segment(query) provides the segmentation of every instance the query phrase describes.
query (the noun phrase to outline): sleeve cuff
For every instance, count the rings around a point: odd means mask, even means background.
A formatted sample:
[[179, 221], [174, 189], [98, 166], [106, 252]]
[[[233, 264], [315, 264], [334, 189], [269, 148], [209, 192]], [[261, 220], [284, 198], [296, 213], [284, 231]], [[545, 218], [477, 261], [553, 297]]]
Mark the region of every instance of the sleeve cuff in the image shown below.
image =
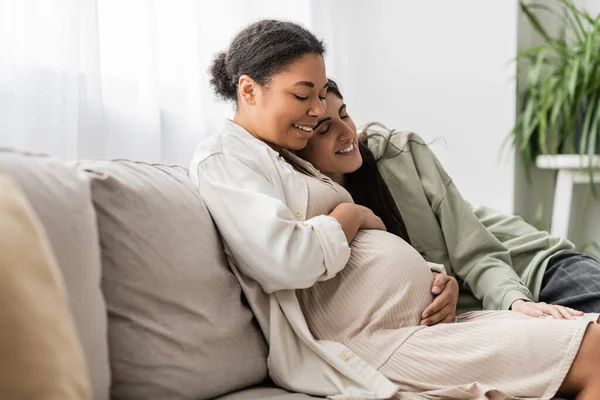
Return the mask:
[[313, 228], [319, 238], [324, 255], [325, 271], [324, 275], [318, 280], [326, 280], [332, 278], [346, 266], [350, 256], [351, 250], [347, 242], [346, 237], [339, 223], [335, 218], [325, 215], [322, 215], [308, 219], [304, 222]]
[[436, 272], [445, 275], [447, 275], [447, 273], [444, 265], [442, 264], [435, 263], [431, 262], [427, 262], [427, 263], [429, 267], [432, 272]]

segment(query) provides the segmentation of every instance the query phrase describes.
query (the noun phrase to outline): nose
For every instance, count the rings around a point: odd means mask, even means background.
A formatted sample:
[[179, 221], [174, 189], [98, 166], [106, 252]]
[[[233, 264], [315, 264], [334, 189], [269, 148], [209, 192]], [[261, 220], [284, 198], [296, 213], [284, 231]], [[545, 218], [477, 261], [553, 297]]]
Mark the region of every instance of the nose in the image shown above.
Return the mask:
[[325, 100], [321, 100], [321, 98], [317, 96], [316, 98], [311, 101], [310, 108], [308, 111], [308, 115], [312, 117], [317, 117], [315, 118], [320, 119], [324, 117], [326, 110], [326, 104]]
[[346, 124], [341, 122], [340, 126], [339, 135], [339, 139], [342, 141], [346, 141], [352, 139], [356, 134], [352, 128]]

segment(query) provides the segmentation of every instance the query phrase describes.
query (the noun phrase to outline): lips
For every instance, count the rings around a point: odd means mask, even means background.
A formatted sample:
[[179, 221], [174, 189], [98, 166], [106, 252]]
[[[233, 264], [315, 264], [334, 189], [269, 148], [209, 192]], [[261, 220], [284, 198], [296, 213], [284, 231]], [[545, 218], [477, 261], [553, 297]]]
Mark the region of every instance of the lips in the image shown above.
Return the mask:
[[292, 124], [293, 129], [301, 136], [306, 140], [310, 139], [313, 135], [313, 129], [309, 127]]
[[312, 132], [313, 130], [313, 125], [307, 124], [297, 124], [293, 123], [292, 126], [298, 129], [304, 130], [304, 131], [308, 132]]
[[336, 155], [345, 155], [353, 153], [356, 149], [357, 147], [354, 141], [351, 141], [351, 142], [341, 149], [335, 152]]

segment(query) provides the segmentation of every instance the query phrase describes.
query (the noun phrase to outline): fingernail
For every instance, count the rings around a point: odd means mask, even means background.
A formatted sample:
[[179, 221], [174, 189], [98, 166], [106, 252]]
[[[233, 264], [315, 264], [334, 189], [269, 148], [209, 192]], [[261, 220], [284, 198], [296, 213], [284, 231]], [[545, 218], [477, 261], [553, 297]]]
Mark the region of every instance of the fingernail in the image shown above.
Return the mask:
[[435, 285], [432, 289], [432, 293], [437, 294], [440, 292], [440, 288], [436, 286]]

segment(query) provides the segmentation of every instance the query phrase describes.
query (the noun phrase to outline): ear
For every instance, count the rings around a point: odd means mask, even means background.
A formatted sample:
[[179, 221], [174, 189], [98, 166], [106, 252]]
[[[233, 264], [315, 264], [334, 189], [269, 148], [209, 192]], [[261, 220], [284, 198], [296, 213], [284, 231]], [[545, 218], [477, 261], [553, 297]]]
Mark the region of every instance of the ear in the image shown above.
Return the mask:
[[239, 77], [238, 86], [238, 97], [246, 103], [252, 105], [256, 105], [256, 97], [258, 93], [259, 86], [252, 78], [247, 75], [243, 75]]

